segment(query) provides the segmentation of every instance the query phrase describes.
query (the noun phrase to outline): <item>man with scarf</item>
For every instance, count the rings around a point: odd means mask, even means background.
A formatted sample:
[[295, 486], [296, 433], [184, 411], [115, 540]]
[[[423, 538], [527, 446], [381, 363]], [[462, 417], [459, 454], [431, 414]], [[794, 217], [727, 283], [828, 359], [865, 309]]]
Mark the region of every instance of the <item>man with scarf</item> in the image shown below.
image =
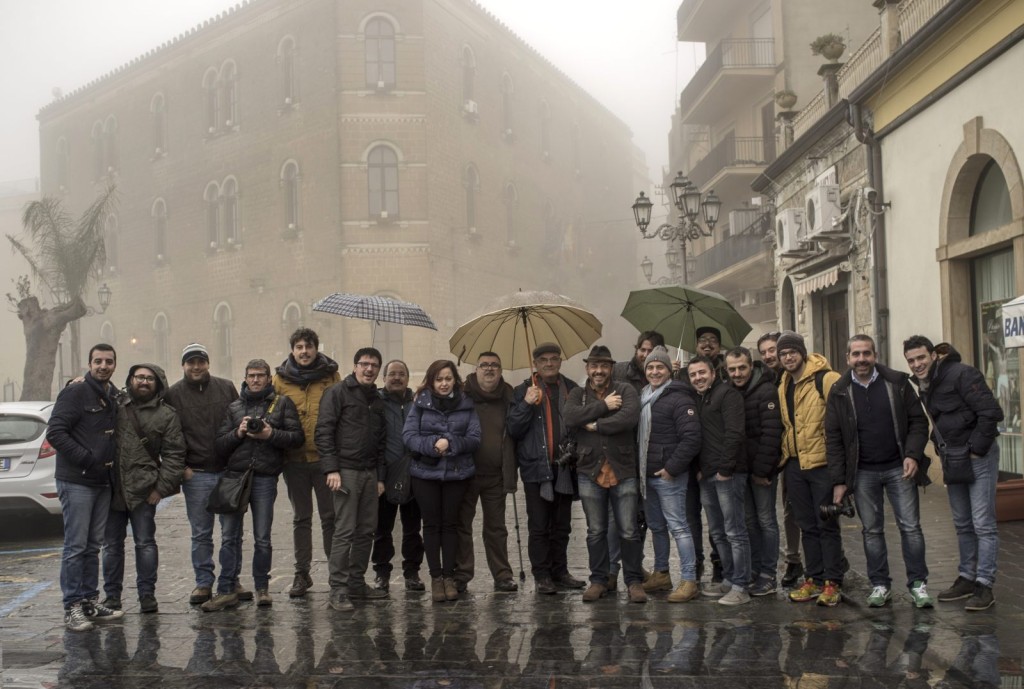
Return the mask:
[[609, 507], [615, 512], [618, 529], [623, 572], [631, 603], [644, 603], [648, 599], [643, 588], [642, 549], [637, 522], [638, 503], [640, 498], [634, 436], [640, 413], [639, 397], [633, 387], [627, 383], [610, 381], [614, 362], [608, 347], [595, 345], [585, 360], [587, 376], [586, 386], [572, 390], [564, 410], [564, 419], [567, 427], [576, 431], [579, 458], [577, 467], [580, 494], [587, 521], [587, 541], [590, 569], [590, 585], [583, 596], [584, 602], [594, 602], [606, 593], [609, 571], [609, 553], [607, 536]]
[[512, 592], [518, 590], [509, 561], [507, 543], [508, 535], [505, 516], [507, 495], [516, 491], [514, 444], [506, 432], [506, 413], [514, 397], [513, 388], [503, 380], [500, 356], [493, 352], [485, 352], [479, 355], [476, 370], [466, 378], [464, 392], [474, 403], [481, 426], [481, 446], [474, 454], [475, 473], [464, 496], [459, 518], [459, 544], [456, 559], [455, 579], [457, 588], [463, 592], [474, 574], [473, 525], [478, 499], [483, 513], [482, 532], [485, 552], [495, 591]]
[[316, 332], [308, 328], [299, 328], [290, 337], [291, 354], [277, 369], [273, 379], [273, 387], [277, 394], [289, 397], [296, 407], [305, 436], [305, 445], [287, 453], [284, 477], [293, 511], [293, 538], [295, 557], [295, 573], [292, 585], [288, 592], [290, 597], [302, 597], [312, 585], [310, 570], [312, 558], [312, 529], [313, 495], [316, 499], [325, 556], [330, 559], [334, 528], [334, 507], [331, 492], [327, 487], [314, 438], [314, 434], [321, 400], [325, 391], [340, 380], [337, 363], [318, 351], [319, 339]]
[[516, 388], [514, 400], [507, 413], [508, 434], [516, 441], [516, 458], [524, 488], [529, 533], [528, 550], [537, 593], [548, 595], [557, 593], [558, 587], [576, 589], [585, 587], [586, 583], [571, 576], [568, 571], [567, 551], [571, 530], [571, 504], [577, 488], [572, 466], [574, 458], [570, 453], [562, 451], [570, 440], [562, 418], [564, 407], [570, 391], [579, 386], [560, 374], [561, 350], [556, 343], [541, 343], [532, 352], [536, 373]]

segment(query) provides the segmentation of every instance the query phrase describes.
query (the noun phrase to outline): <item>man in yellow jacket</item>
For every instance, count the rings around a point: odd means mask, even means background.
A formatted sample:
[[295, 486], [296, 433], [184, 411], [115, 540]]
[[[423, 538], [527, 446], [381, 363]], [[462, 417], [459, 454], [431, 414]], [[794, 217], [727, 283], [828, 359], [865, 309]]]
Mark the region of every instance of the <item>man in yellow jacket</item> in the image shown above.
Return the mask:
[[316, 499], [322, 534], [325, 557], [330, 559], [335, 519], [332, 493], [327, 487], [314, 440], [314, 436], [321, 400], [325, 390], [340, 381], [337, 363], [318, 351], [319, 339], [316, 332], [308, 328], [299, 328], [290, 337], [291, 354], [276, 370], [273, 380], [274, 389], [277, 394], [289, 397], [297, 408], [305, 436], [305, 443], [299, 448], [288, 451], [284, 474], [289, 499], [293, 509], [293, 537], [295, 556], [295, 574], [293, 583], [288, 592], [290, 597], [303, 597], [312, 585], [310, 570], [312, 555], [312, 527], [313, 495]]
[[783, 370], [778, 387], [784, 429], [782, 443], [783, 468], [787, 491], [797, 523], [800, 527], [805, 557], [805, 582], [789, 594], [792, 602], [804, 602], [816, 599], [819, 605], [834, 606], [841, 600], [842, 566], [843, 555], [841, 536], [837, 518], [822, 520], [819, 511], [820, 504], [832, 504], [833, 487], [827, 464], [824, 422], [827, 396], [840, 375], [832, 371], [826, 358], [816, 353], [808, 354], [803, 336], [791, 331], [783, 331], [777, 342], [777, 351]]

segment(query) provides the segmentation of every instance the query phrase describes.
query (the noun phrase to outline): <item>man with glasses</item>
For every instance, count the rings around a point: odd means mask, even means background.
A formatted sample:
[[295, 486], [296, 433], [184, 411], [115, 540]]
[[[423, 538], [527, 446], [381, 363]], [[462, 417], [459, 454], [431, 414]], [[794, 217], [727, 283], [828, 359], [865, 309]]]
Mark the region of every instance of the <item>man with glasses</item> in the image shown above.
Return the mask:
[[506, 496], [515, 493], [517, 485], [514, 444], [506, 431], [506, 413], [514, 398], [513, 388], [503, 379], [500, 356], [493, 352], [479, 354], [476, 371], [467, 376], [464, 388], [465, 394], [473, 400], [481, 427], [481, 445], [474, 455], [476, 473], [471, 479], [463, 500], [459, 516], [459, 542], [454, 576], [458, 590], [464, 591], [474, 574], [473, 524], [478, 499], [481, 507], [483, 520], [482, 533], [486, 558], [493, 580], [494, 591], [511, 592], [518, 590], [508, 556], [506, 518]]
[[585, 587], [586, 583], [568, 574], [567, 551], [571, 530], [571, 507], [577, 484], [572, 471], [575, 460], [574, 448], [569, 447], [570, 436], [563, 421], [564, 408], [571, 390], [578, 387], [574, 382], [560, 374], [561, 350], [556, 343], [541, 343], [532, 352], [536, 373], [515, 389], [515, 400], [507, 412], [507, 426], [509, 434], [516, 442], [516, 457], [524, 487], [529, 535], [529, 556], [537, 594], [556, 595], [558, 587], [576, 589]]
[[354, 356], [352, 373], [324, 393], [315, 430], [315, 441], [328, 487], [333, 493], [335, 516], [334, 535], [329, 563], [330, 605], [336, 611], [351, 611], [354, 607], [349, 598], [379, 599], [388, 597], [389, 592], [366, 585], [365, 574], [369, 564], [378, 517], [378, 497], [383, 494], [386, 474], [386, 426], [383, 403], [375, 385], [382, 363], [382, 356], [376, 348], [366, 347], [358, 350]]
[[125, 541], [129, 522], [135, 547], [136, 583], [141, 613], [155, 613], [159, 609], [155, 593], [159, 555], [156, 540], [155, 506], [162, 500], [178, 492], [185, 466], [186, 448], [178, 415], [172, 407], [165, 403], [166, 380], [163, 370], [153, 363], [131, 366], [126, 382], [127, 394], [118, 410], [117, 452], [114, 489], [104, 535], [102, 562], [106, 608], [121, 610], [125, 560]]

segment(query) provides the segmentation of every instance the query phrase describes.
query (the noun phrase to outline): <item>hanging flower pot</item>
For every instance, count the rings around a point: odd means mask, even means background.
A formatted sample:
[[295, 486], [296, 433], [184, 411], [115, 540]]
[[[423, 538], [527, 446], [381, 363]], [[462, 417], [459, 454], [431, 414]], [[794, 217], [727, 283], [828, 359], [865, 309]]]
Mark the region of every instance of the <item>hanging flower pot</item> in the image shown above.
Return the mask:
[[775, 93], [775, 103], [783, 110], [791, 110], [796, 103], [798, 98], [796, 93], [789, 89], [784, 89]]

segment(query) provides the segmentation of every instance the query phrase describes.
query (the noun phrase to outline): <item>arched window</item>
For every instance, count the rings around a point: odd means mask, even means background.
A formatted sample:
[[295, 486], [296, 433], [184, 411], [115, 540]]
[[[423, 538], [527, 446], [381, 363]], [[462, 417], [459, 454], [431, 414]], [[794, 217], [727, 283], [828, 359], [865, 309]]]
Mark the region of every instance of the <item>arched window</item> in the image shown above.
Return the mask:
[[550, 139], [551, 111], [550, 105], [546, 100], [542, 100], [540, 105], [541, 143], [541, 153], [543, 160], [547, 161], [550, 159], [551, 143]]
[[501, 79], [502, 124], [502, 135], [508, 141], [512, 140], [513, 134], [512, 100], [514, 88], [512, 80], [509, 74], [505, 73]]
[[227, 244], [233, 244], [238, 242], [240, 237], [240, 226], [238, 196], [239, 195], [237, 182], [234, 177], [227, 177], [224, 181], [221, 188], [222, 193], [223, 215], [222, 229], [224, 234], [224, 238]]
[[213, 68], [209, 68], [205, 74], [203, 80], [204, 102], [204, 117], [208, 135], [214, 134], [220, 130], [220, 102], [218, 88], [217, 71]]
[[509, 247], [515, 247], [517, 244], [518, 233], [517, 224], [517, 219], [519, 199], [516, 187], [513, 183], [506, 184], [503, 197], [506, 208], [506, 240]]
[[169, 350], [168, 339], [169, 329], [167, 316], [162, 312], [156, 315], [152, 325], [154, 337], [154, 354], [155, 362], [166, 370], [169, 363]]
[[219, 79], [221, 87], [221, 100], [224, 110], [224, 117], [223, 126], [227, 131], [237, 127], [239, 122], [238, 99], [237, 69], [235, 63], [229, 60], [222, 66]]
[[118, 256], [119, 224], [117, 216], [113, 213], [109, 213], [106, 218], [104, 224], [104, 244], [108, 273], [116, 273], [118, 268]]
[[289, 335], [297, 330], [302, 324], [302, 313], [300, 305], [294, 301], [287, 304], [282, 314], [282, 326], [286, 334]]
[[286, 106], [290, 106], [298, 101], [296, 77], [296, 51], [295, 38], [286, 35], [278, 45], [277, 60], [279, 66], [280, 84], [282, 102]]
[[284, 197], [285, 216], [284, 220], [286, 230], [296, 231], [301, 227], [300, 222], [300, 177], [298, 164], [293, 160], [289, 160], [283, 165], [280, 176], [280, 183]]
[[213, 364], [216, 368], [216, 374], [232, 379], [232, 314], [230, 306], [226, 302], [222, 302], [214, 309], [214, 341]]
[[166, 203], [162, 198], [158, 198], [154, 203], [151, 210], [154, 226], [154, 246], [157, 263], [161, 263], [166, 260], [167, 254], [166, 240], [167, 224], [167, 220]]
[[68, 142], [64, 137], [60, 137], [56, 144], [56, 176], [58, 191], [63, 193], [68, 191], [68, 175], [69, 159]]
[[376, 89], [390, 89], [395, 87], [396, 80], [395, 43], [395, 29], [392, 23], [383, 17], [376, 17], [368, 22], [365, 29], [365, 58], [366, 80], [367, 86]]
[[467, 229], [470, 234], [476, 234], [477, 230], [477, 196], [480, 186], [479, 174], [475, 165], [471, 164], [466, 167], [465, 173], [466, 213], [466, 223]]
[[107, 119], [104, 125], [103, 133], [104, 149], [104, 161], [106, 165], [105, 174], [111, 174], [116, 172], [119, 166], [118, 133], [118, 121], [112, 114]]
[[205, 211], [207, 234], [208, 241], [211, 249], [215, 249], [219, 247], [223, 240], [221, 231], [219, 207], [220, 197], [219, 187], [216, 182], [210, 182], [205, 189], [203, 198]]
[[100, 328], [99, 340], [104, 343], [116, 346], [116, 341], [114, 328], [111, 321], [108, 320], [103, 322]]
[[463, 97], [464, 101], [475, 101], [475, 87], [476, 65], [475, 55], [472, 49], [467, 45], [463, 46], [461, 59], [462, 71], [462, 79]]
[[102, 122], [96, 122], [93, 126], [91, 134], [91, 140], [93, 164], [93, 178], [97, 181], [103, 178], [106, 173], [106, 167], [104, 163], [104, 149], [103, 126]]
[[970, 228], [970, 235], [973, 236], [999, 228], [1011, 222], [1012, 218], [1012, 211], [1009, 191], [1004, 174], [995, 160], [990, 160], [983, 169], [976, 185], [971, 209]]
[[369, 212], [371, 218], [384, 220], [397, 218], [399, 211], [398, 157], [394, 149], [389, 146], [381, 144], [371, 149], [367, 157], [368, 171]]
[[166, 153], [166, 123], [165, 100], [162, 93], [158, 93], [152, 97], [150, 109], [152, 120], [152, 143], [154, 150], [154, 156], [159, 157]]

